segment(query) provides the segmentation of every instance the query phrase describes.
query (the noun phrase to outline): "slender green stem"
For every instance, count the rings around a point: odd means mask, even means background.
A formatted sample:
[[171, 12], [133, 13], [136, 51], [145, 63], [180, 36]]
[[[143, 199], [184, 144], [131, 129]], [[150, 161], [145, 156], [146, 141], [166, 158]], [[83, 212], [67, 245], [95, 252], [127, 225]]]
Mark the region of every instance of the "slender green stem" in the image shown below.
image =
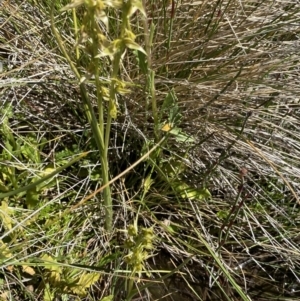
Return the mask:
[[[97, 59], [99, 41], [96, 33], [93, 33], [93, 64], [94, 68], [93, 72], [95, 76], [95, 81], [97, 97], [98, 110], [99, 118], [99, 123], [95, 122], [94, 126], [97, 127], [98, 132], [101, 133], [101, 151], [101, 164], [102, 184], [105, 185], [109, 182], [109, 170], [108, 153], [110, 130], [110, 124], [108, 121], [105, 127], [104, 124], [104, 118], [103, 97], [102, 93], [100, 79], [99, 68], [100, 62], [98, 57]], [[111, 193], [111, 189], [108, 185], [103, 191], [104, 204], [105, 214], [105, 226], [106, 230], [110, 232], [112, 230], [113, 216], [112, 202]], [[93, 26], [97, 26], [94, 20]], [[107, 116], [110, 117], [109, 112], [108, 112]]]
[[77, 20], [76, 11], [74, 7], [72, 10], [72, 12], [74, 23], [74, 30], [76, 45], [76, 59], [78, 60], [80, 56], [78, 44], [78, 27]]
[[156, 96], [155, 83], [155, 72], [152, 70], [151, 69], [149, 74], [150, 76], [150, 89], [152, 104], [152, 110], [154, 122], [154, 127], [155, 127], [154, 131], [156, 140], [156, 143], [159, 139], [159, 124], [158, 113]]
[[[103, 185], [106, 185], [109, 181], [109, 171], [107, 153], [109, 141], [109, 137], [110, 125], [106, 128], [106, 135], [104, 135], [103, 102], [101, 90], [101, 84], [99, 80], [99, 61], [96, 56], [98, 49], [97, 37], [94, 34], [93, 39], [94, 43], [93, 48], [94, 53], [93, 60], [93, 66], [95, 66], [93, 72], [95, 76], [95, 81], [97, 92], [99, 119], [99, 124], [98, 122], [92, 105], [85, 86], [84, 82], [78, 70], [69, 56], [64, 46], [61, 38], [55, 26], [54, 17], [54, 6], [53, 1], [51, 11], [51, 25], [52, 31], [57, 41], [58, 45], [68, 62], [72, 71], [73, 71], [80, 83], [80, 89], [86, 116], [90, 125], [99, 151], [102, 168], [102, 175]], [[110, 232], [112, 228], [112, 221], [113, 213], [112, 208], [111, 189], [109, 185], [107, 185], [103, 192], [105, 209], [105, 229]], [[98, 25], [92, 23], [96, 26]]]
[[[159, 133], [159, 122], [157, 106], [156, 94], [155, 85], [155, 73], [152, 69], [152, 65], [151, 50], [153, 35], [154, 28], [155, 27], [151, 26], [151, 30], [149, 34], [148, 20], [145, 17], [143, 20], [144, 31], [145, 43], [145, 47], [147, 55], [148, 75], [147, 77], [152, 106], [152, 111], [154, 122], [154, 131], [156, 142], [159, 141], [160, 136]], [[145, 0], [143, 0], [143, 3], [144, 9], [146, 5]], [[146, 110], [147, 112], [147, 108], [146, 106]]]

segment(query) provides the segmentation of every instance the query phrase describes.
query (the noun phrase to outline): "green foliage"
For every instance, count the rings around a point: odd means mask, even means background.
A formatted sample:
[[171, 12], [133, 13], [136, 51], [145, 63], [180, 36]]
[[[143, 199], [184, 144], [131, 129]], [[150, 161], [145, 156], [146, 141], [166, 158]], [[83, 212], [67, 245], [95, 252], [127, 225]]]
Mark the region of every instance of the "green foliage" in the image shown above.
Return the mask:
[[10, 230], [12, 228], [13, 222], [12, 215], [13, 211], [10, 207], [9, 209], [7, 202], [4, 200], [3, 200], [0, 207], [0, 215], [3, 225], [6, 230]]
[[[159, 115], [159, 119], [161, 123], [160, 127], [162, 131], [167, 133], [173, 136], [176, 140], [181, 143], [190, 143], [195, 142], [194, 138], [186, 133], [179, 127], [182, 117], [178, 103], [178, 99], [177, 98], [174, 90], [171, 90], [166, 96], [163, 102], [161, 110]], [[168, 116], [167, 121], [163, 121], [166, 114]]]
[[113, 295], [108, 295], [110, 296], [107, 296], [101, 299], [100, 301], [113, 301], [114, 297]]
[[221, 210], [217, 212], [217, 217], [221, 219], [222, 220], [224, 220], [228, 217], [229, 213], [228, 211]]
[[88, 289], [99, 280], [101, 276], [100, 273], [92, 273], [79, 271], [69, 268], [61, 267], [50, 255], [44, 254], [41, 258], [45, 263], [45, 268], [43, 274], [44, 282], [46, 285], [44, 289], [44, 300], [54, 300], [55, 294], [72, 294], [83, 297], [86, 296], [87, 292], [86, 290]]
[[139, 279], [141, 277], [141, 273], [146, 269], [144, 265], [146, 261], [151, 255], [151, 253], [154, 249], [153, 243], [155, 239], [153, 228], [144, 228], [138, 229], [137, 223], [128, 226], [127, 231], [127, 237], [124, 244], [124, 248], [127, 253], [124, 259], [128, 266], [131, 271], [131, 277], [128, 281], [127, 288], [127, 301], [130, 301], [133, 296], [132, 296], [134, 277], [136, 273], [138, 277], [137, 283]]
[[127, 264], [132, 268], [133, 274], [137, 273], [140, 277], [142, 272], [144, 269], [144, 263], [149, 256], [151, 255], [148, 253], [154, 249], [153, 243], [155, 236], [152, 228], [143, 228], [139, 231], [137, 228], [137, 225], [129, 225], [127, 230], [128, 236], [123, 247], [128, 250], [128, 254], [124, 257]]
[[[59, 45], [60, 49], [69, 63], [70, 67], [75, 74], [79, 82], [87, 118], [92, 128], [94, 137], [99, 151], [102, 167], [101, 171], [104, 188], [104, 202], [106, 214], [106, 229], [111, 232], [113, 214], [112, 207], [111, 188], [107, 184], [109, 181], [109, 164], [107, 155], [109, 146], [111, 127], [112, 120], [116, 119], [118, 115], [118, 111], [117, 94], [121, 95], [129, 92], [126, 82], [122, 80], [119, 74], [122, 57], [127, 48], [147, 54], [140, 45], [135, 42], [136, 37], [131, 28], [130, 19], [137, 10], [145, 16], [146, 15], [141, 1], [115, 1], [113, 2], [101, 1], [96, 2], [90, 1], [83, 2], [79, 1], [74, 1], [66, 6], [60, 11], [67, 11], [71, 9], [78, 9], [83, 6], [84, 11], [80, 30], [75, 32], [75, 36], [78, 43], [75, 50], [77, 58], [77, 65], [74, 65], [55, 26], [54, 19], [54, 4], [52, 4], [51, 18], [52, 22], [52, 31]], [[117, 36], [111, 41], [107, 31], [102, 28], [99, 24], [100, 20], [104, 26], [108, 31], [109, 18], [108, 9], [121, 11], [121, 29]], [[95, 84], [97, 100], [97, 109], [98, 121], [89, 96], [87, 92], [85, 82], [93, 76], [95, 79]], [[105, 83], [100, 82], [99, 77], [103, 75], [100, 72], [101, 60], [109, 57], [111, 73], [106, 79]], [[84, 49], [84, 55], [89, 58], [88, 66], [83, 74], [79, 70], [80, 55], [79, 46]], [[73, 15], [75, 24], [77, 24], [77, 16]], [[105, 109], [107, 110], [106, 119], [106, 123], [104, 123], [105, 115]]]
[[176, 186], [176, 191], [179, 192], [182, 198], [189, 198], [187, 199], [202, 201], [202, 200], [211, 198], [211, 195], [208, 189], [197, 189], [193, 188], [188, 185], [184, 183], [180, 183], [182, 184]]

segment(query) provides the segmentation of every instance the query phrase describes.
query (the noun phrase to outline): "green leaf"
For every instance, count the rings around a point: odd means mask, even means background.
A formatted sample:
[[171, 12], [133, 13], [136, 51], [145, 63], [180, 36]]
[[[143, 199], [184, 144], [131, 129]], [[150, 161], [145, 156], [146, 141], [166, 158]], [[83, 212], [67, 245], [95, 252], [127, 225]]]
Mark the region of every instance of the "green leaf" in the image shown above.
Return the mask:
[[61, 273], [62, 269], [54, 259], [50, 256], [46, 254], [43, 254], [41, 258], [45, 263], [44, 265], [46, 270], [53, 271], [60, 273]]
[[73, 293], [80, 295], [78, 296], [84, 296], [86, 293], [86, 289], [90, 288], [94, 283], [98, 281], [100, 277], [100, 273], [83, 273], [80, 277], [80, 278], [77, 284], [73, 287], [70, 289], [74, 292]]
[[54, 290], [51, 290], [50, 285], [50, 283], [46, 283], [45, 286], [44, 291], [44, 295], [43, 300], [46, 301], [53, 301], [55, 296], [55, 294]]
[[146, 17], [146, 13], [144, 9], [143, 4], [141, 0], [129, 0], [124, 3], [128, 2], [127, 3], [127, 7], [130, 9], [125, 10], [128, 18], [130, 17], [138, 10], [142, 13], [144, 17]]
[[102, 173], [101, 175], [101, 170], [95, 169], [91, 172], [90, 176], [90, 180], [93, 181], [99, 181], [101, 179]]
[[137, 43], [132, 40], [133, 39], [128, 38], [124, 38], [124, 42], [126, 46], [130, 49], [137, 50], [143, 53], [143, 54], [147, 55], [144, 49]]
[[144, 53], [140, 51], [136, 50], [135, 52], [139, 67], [143, 74], [146, 75], [148, 71], [147, 59], [145, 53]]
[[7, 192], [8, 191], [8, 187], [4, 184], [2, 180], [0, 178], [0, 192]]
[[20, 149], [21, 151], [21, 153], [26, 159], [31, 161], [35, 163], [40, 163], [40, 160], [38, 150], [34, 145], [29, 144], [29, 142], [25, 143], [27, 144], [22, 145]]
[[178, 104], [177, 105], [177, 100], [178, 100], [173, 89], [167, 94], [167, 95], [164, 100], [160, 116], [160, 120], [161, 120], [164, 114], [168, 113], [168, 120], [169, 124], [171, 124], [175, 126], [178, 125], [182, 117], [181, 113], [180, 115], [180, 110]]
[[11, 258], [13, 258], [13, 256], [9, 248], [6, 243], [4, 243], [1, 239], [0, 241], [0, 263], [2, 263], [2, 262], [7, 260]]
[[176, 103], [177, 99], [177, 97], [176, 97], [174, 89], [172, 89], [166, 96], [163, 103], [162, 108], [162, 110], [171, 109], [172, 106]]
[[47, 271], [46, 276], [47, 274], [47, 278], [49, 284], [50, 282], [54, 287], [61, 282], [61, 279], [62, 269], [56, 261], [50, 256], [46, 254], [42, 254], [44, 255], [40, 258], [44, 261], [43, 265]]
[[176, 123], [180, 120], [182, 116], [179, 112], [179, 108], [177, 104], [173, 105], [170, 109], [169, 114], [169, 118], [172, 123]]
[[173, 135], [174, 135], [176, 140], [179, 142], [193, 142], [195, 141], [193, 137], [192, 136], [187, 134], [183, 132], [180, 128], [175, 127], [173, 128], [168, 132]]
[[32, 188], [27, 190], [26, 195], [26, 204], [28, 209], [35, 209], [39, 202], [39, 191], [38, 191], [36, 186]]
[[114, 295], [110, 295], [108, 296], [107, 296], [101, 299], [100, 301], [112, 301], [114, 299]]
[[[46, 189], [48, 189], [54, 186], [56, 182], [54, 177], [53, 177], [45, 181], [39, 185], [37, 187], [38, 190], [42, 191]], [[40, 178], [46, 177], [50, 174], [54, 172], [55, 172], [55, 168], [53, 168], [53, 164], [50, 164], [42, 170], [39, 174], [39, 178], [38, 178], [34, 180], [38, 180]]]
[[0, 207], [0, 216], [3, 224], [6, 229], [10, 230], [12, 227], [12, 220], [11, 215], [13, 211], [13, 210], [9, 208], [7, 203], [6, 201], [2, 201], [2, 203]]
[[229, 213], [228, 211], [221, 210], [217, 212], [217, 217], [223, 220], [226, 219]]
[[201, 201], [205, 199], [211, 198], [211, 195], [208, 189], [205, 188], [201, 189], [197, 189], [192, 187], [185, 183], [181, 183], [180, 185], [176, 186], [176, 192], [177, 190], [180, 194], [182, 198], [187, 198], [193, 200], [197, 200]]

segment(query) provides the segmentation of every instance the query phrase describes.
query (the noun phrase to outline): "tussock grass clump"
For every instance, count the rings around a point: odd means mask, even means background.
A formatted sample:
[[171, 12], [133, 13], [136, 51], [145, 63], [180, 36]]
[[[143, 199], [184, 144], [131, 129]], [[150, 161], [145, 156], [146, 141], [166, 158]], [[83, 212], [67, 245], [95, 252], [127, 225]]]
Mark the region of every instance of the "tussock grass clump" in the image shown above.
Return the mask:
[[[6, 300], [57, 300], [132, 300], [136, 299], [153, 300], [299, 300], [299, 284], [299, 160], [299, 30], [300, 4], [284, 1], [183, 1], [79, 1], [67, 2], [3, 1], [0, 13], [1, 107], [0, 139], [1, 255], [1, 299]], [[142, 164], [132, 166], [142, 157]]]

